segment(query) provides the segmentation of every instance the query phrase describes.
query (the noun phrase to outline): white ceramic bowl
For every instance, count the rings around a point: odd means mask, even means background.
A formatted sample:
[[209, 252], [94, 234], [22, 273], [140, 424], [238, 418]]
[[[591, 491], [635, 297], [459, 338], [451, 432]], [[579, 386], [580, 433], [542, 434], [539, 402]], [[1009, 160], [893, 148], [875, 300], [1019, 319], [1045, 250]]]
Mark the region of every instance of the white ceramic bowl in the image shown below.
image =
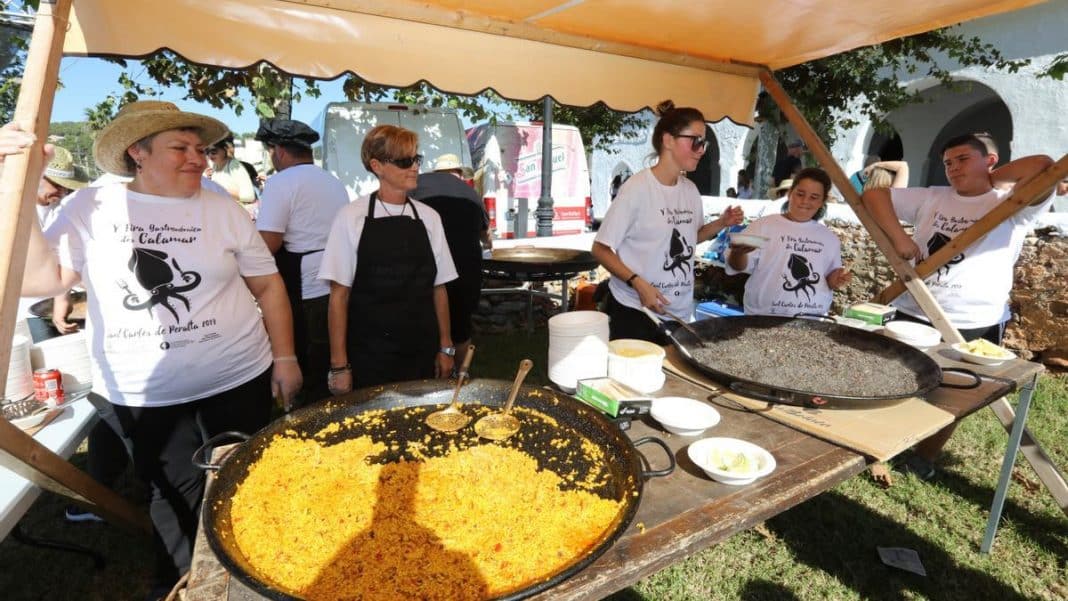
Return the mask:
[[730, 243], [733, 245], [747, 246], [755, 248], [763, 248], [765, 244], [769, 241], [768, 237], [742, 233], [736, 233], [734, 234], [730, 234]]
[[884, 334], [890, 337], [922, 349], [934, 346], [941, 342], [941, 334], [935, 329], [925, 325], [907, 321], [892, 321], [885, 324], [883, 330]]
[[993, 366], [999, 365], [1008, 360], [1016, 358], [1016, 355], [1007, 349], [1003, 349], [1004, 355], [997, 357], [991, 357], [970, 352], [964, 346], [966, 343], [956, 343], [951, 346], [960, 356], [962, 360], [975, 364]]
[[[695, 442], [688, 447], [687, 452], [690, 459], [712, 479], [730, 485], [745, 485], [771, 473], [776, 467], [776, 461], [771, 453], [759, 446], [749, 442], [732, 438], [707, 438]], [[734, 463], [734, 458], [740, 455], [745, 456], [744, 463], [733, 469], [725, 470], [721, 468], [727, 463]]]
[[650, 413], [654, 419], [670, 432], [682, 436], [697, 436], [720, 422], [720, 414], [716, 409], [705, 403], [691, 398], [681, 397], [665, 397], [653, 399]]

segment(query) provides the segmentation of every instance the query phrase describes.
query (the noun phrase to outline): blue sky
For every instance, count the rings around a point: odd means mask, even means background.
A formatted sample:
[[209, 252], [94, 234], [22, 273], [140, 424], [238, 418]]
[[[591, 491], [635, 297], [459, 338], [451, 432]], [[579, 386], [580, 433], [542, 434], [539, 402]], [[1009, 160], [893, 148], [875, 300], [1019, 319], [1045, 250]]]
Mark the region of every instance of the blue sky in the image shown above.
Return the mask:
[[[111, 94], [117, 94], [123, 91], [117, 80], [123, 69], [118, 65], [94, 58], [64, 57], [60, 67], [60, 80], [63, 86], [56, 92], [51, 121], [80, 121], [85, 119], [84, 112]], [[176, 103], [181, 109], [206, 114], [225, 122], [235, 133], [254, 132], [258, 125], [258, 119], [248, 102], [240, 117], [229, 109], [219, 110], [205, 104], [183, 99], [186, 94], [184, 89], [171, 88], [165, 90], [161, 99]], [[319, 98], [303, 100], [293, 107], [293, 118], [310, 123], [323, 109], [328, 102], [344, 100], [340, 80], [320, 83], [322, 94]], [[142, 83], [153, 83], [139, 62], [129, 60], [127, 70], [133, 79]]]
[[[59, 76], [62, 85], [55, 97], [51, 122], [85, 120], [85, 110], [95, 105], [111, 94], [119, 94], [123, 90], [117, 79], [123, 70], [119, 65], [95, 58], [65, 57], [61, 63]], [[209, 105], [183, 99], [186, 94], [185, 89], [171, 88], [163, 90], [163, 96], [155, 98], [175, 102], [181, 109], [206, 114], [224, 122], [236, 133], [255, 132], [258, 126], [258, 118], [248, 101], [248, 94], [241, 95], [246, 101], [245, 109], [239, 117], [230, 109], [215, 109]], [[303, 99], [293, 107], [292, 117], [310, 124], [322, 111], [328, 102], [345, 101], [342, 89], [342, 79], [320, 82], [321, 97]], [[131, 78], [138, 82], [158, 87], [147, 75], [139, 62], [130, 60], [126, 69]], [[463, 126], [468, 127], [473, 124], [461, 115]]]

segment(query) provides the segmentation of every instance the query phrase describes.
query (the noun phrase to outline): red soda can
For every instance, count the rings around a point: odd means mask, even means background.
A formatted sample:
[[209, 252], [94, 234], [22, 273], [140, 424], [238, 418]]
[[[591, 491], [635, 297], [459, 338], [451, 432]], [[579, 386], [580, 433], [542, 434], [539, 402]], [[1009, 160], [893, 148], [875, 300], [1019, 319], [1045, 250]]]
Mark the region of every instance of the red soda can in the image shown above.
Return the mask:
[[58, 405], [64, 403], [64, 392], [62, 384], [62, 377], [59, 369], [49, 368], [42, 368], [34, 371], [33, 376], [34, 391], [36, 400], [50, 405]]

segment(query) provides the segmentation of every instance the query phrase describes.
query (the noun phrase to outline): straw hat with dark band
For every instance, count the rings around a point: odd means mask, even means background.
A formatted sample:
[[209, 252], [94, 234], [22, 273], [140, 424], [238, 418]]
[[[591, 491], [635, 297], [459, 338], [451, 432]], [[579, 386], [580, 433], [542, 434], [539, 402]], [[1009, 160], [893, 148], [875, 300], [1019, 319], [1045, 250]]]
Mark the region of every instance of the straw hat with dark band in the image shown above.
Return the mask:
[[90, 180], [88, 173], [82, 168], [74, 163], [72, 154], [66, 148], [55, 146], [53, 158], [47, 166], [43, 174], [46, 179], [61, 187], [71, 190], [76, 190], [86, 187]]
[[124, 157], [129, 146], [146, 137], [160, 132], [174, 129], [193, 128], [198, 130], [201, 141], [206, 145], [211, 145], [227, 135], [229, 131], [226, 125], [214, 118], [194, 113], [181, 111], [174, 103], [159, 101], [139, 101], [124, 106], [117, 115], [98, 135], [93, 147], [93, 156], [98, 166], [103, 170], [116, 175], [133, 176], [134, 172], [129, 169]]

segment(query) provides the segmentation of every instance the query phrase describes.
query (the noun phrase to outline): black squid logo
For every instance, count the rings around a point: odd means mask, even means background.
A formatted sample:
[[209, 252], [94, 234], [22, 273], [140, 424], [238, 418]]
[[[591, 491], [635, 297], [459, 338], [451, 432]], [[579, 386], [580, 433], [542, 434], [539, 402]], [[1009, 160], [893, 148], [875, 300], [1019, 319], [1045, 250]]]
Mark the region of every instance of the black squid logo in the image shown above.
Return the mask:
[[673, 228], [669, 249], [665, 256], [665, 262], [663, 266], [663, 271], [669, 271], [675, 276], [675, 269], [679, 269], [684, 276], [689, 268], [688, 261], [693, 257], [694, 249], [692, 245], [688, 245], [687, 242], [677, 228]]
[[174, 317], [177, 323], [181, 321], [175, 307], [171, 305], [170, 300], [177, 299], [185, 305], [186, 311], [190, 310], [189, 300], [182, 294], [197, 287], [202, 279], [199, 273], [182, 269], [173, 257], [168, 264], [169, 255], [163, 251], [135, 247], [127, 266], [134, 274], [140, 286], [149, 292], [149, 298], [141, 300], [138, 294], [130, 289], [125, 281], [119, 279], [117, 283], [127, 294], [123, 301], [124, 307], [133, 311], [144, 309], [150, 311], [155, 305], [163, 305]]
[[812, 266], [809, 260], [805, 257], [801, 255], [792, 253], [789, 258], [787, 263], [787, 267], [789, 271], [789, 277], [785, 272], [782, 276], [784, 280], [783, 289], [786, 291], [791, 291], [795, 293], [795, 297], [799, 296], [798, 291], [805, 292], [807, 300], [811, 300], [810, 289], [812, 293], [816, 292], [815, 284], [821, 280], [821, 275], [813, 272]]
[[[932, 255], [942, 248], [951, 241], [951, 238], [940, 232], [935, 232], [927, 242], [928, 257]], [[965, 257], [963, 253], [960, 253], [946, 263], [937, 270], [936, 275], [937, 281], [941, 281], [943, 275], [948, 275], [951, 267], [963, 261]]]

